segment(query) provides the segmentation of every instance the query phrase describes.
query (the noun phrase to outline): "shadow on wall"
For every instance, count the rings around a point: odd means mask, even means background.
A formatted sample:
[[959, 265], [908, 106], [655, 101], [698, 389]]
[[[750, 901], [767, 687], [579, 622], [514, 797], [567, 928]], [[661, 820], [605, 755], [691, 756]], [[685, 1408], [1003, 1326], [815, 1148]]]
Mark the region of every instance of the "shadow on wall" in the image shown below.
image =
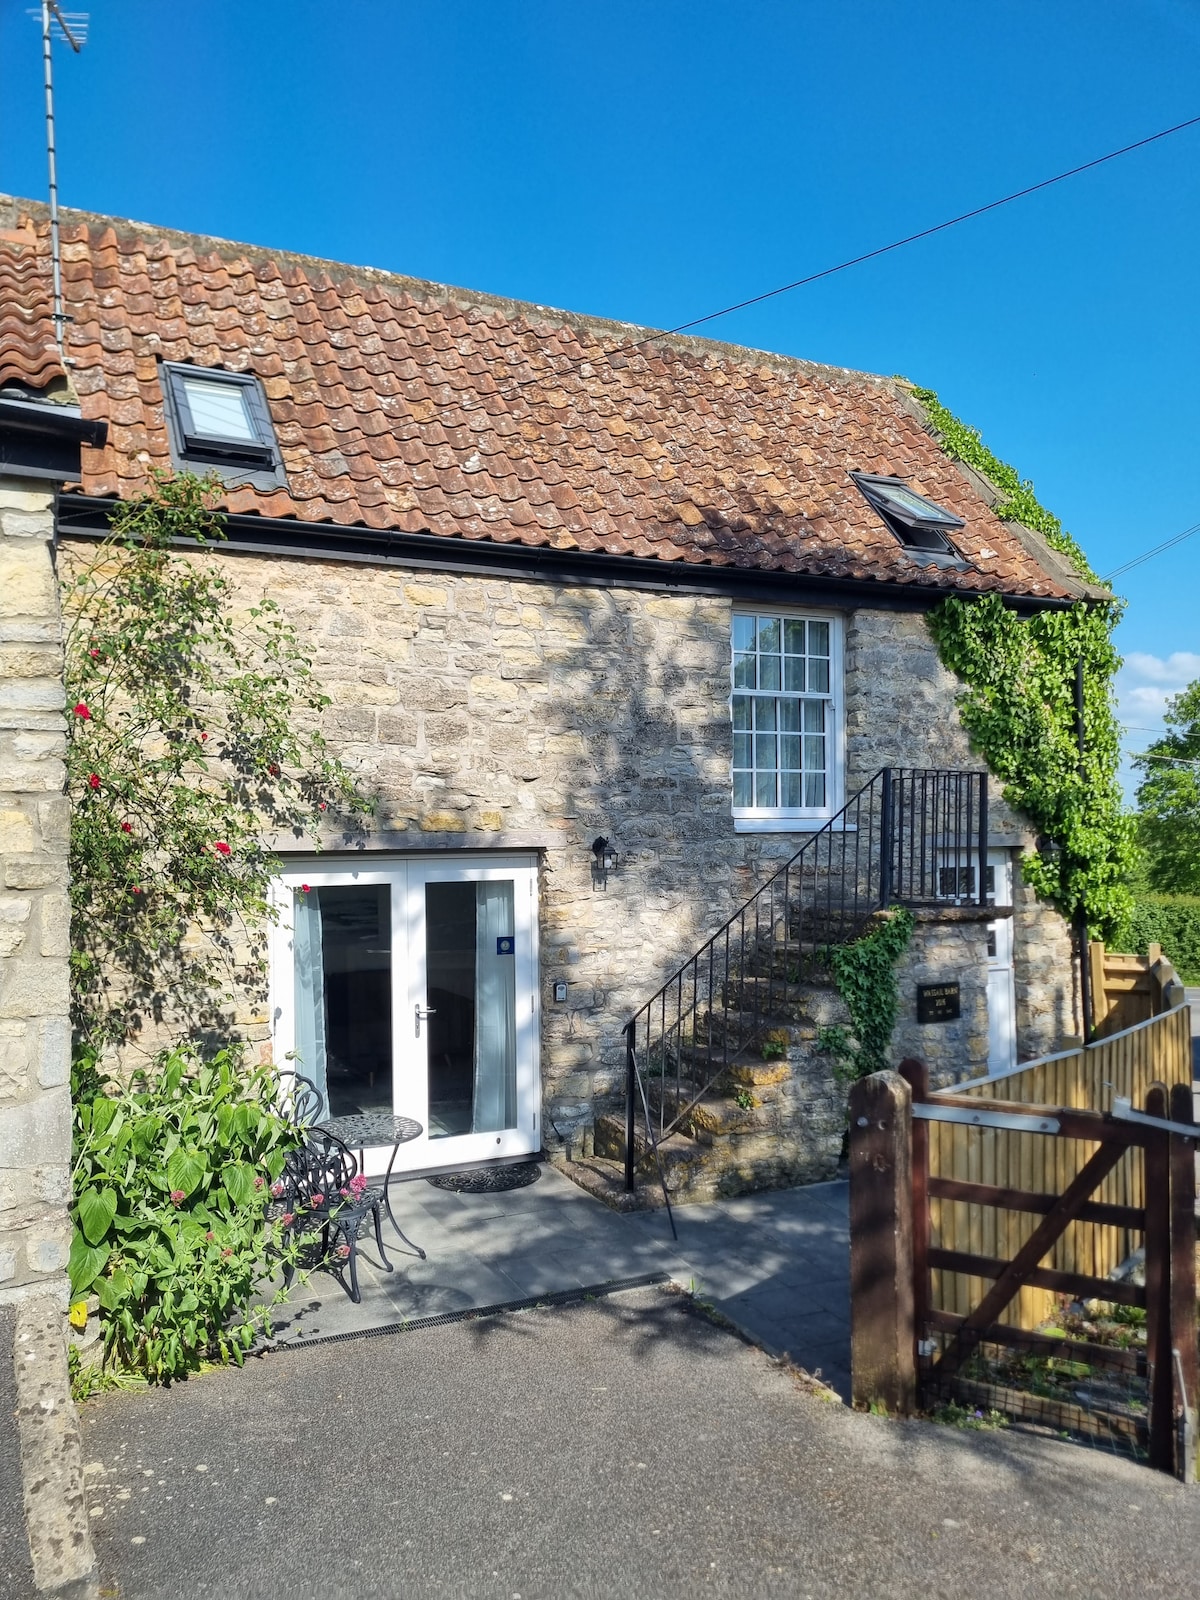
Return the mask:
[[[545, 977], [571, 980], [572, 1003], [568, 1011], [548, 1010], [545, 1021], [547, 1079], [587, 1071], [597, 1097], [616, 1092], [624, 1073], [623, 1025], [800, 844], [796, 836], [737, 835], [731, 815], [732, 733], [728, 708], [730, 602], [710, 597], [649, 595], [633, 591], [587, 591], [582, 601], [572, 592], [572, 613], [585, 621], [584, 636], [571, 646], [542, 652], [552, 673], [546, 726], [566, 731], [554, 764], [554, 782], [562, 797], [567, 849], [547, 858], [542, 941]], [[590, 844], [599, 835], [610, 837], [620, 852], [619, 867], [605, 876], [592, 873]]]

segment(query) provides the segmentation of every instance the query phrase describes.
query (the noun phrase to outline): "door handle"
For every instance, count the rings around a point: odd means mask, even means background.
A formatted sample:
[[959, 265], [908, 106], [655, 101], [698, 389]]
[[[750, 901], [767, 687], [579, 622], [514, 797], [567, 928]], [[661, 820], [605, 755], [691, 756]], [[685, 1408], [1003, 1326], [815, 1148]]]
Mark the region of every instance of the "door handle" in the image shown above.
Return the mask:
[[415, 1037], [420, 1038], [422, 1020], [436, 1014], [436, 1008], [424, 1007], [417, 1003], [414, 1008], [415, 1018]]

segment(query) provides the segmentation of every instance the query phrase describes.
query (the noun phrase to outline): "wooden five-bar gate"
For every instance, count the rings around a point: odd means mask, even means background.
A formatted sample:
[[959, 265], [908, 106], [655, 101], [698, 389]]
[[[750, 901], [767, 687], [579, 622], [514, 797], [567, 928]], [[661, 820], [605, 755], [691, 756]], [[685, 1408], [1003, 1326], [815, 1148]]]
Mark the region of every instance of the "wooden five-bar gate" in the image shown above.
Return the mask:
[[[1155, 1466], [1191, 1482], [1195, 1476], [1198, 1372], [1196, 1299], [1195, 1146], [1189, 1013], [1177, 987], [1166, 996], [1172, 1008], [1095, 1045], [941, 1091], [930, 1091], [926, 1067], [915, 1060], [854, 1085], [850, 1105], [852, 1356], [854, 1400], [903, 1414], [952, 1400], [971, 1408], [994, 1409], [1078, 1433], [1123, 1437]], [[1145, 1310], [1145, 1344], [1130, 1336], [1124, 1348], [1045, 1324], [1069, 1301]], [[1018, 1353], [1034, 1373], [1041, 1359], [1085, 1374], [1080, 1399], [994, 1381], [985, 1352]], [[1144, 1249], [1144, 1278], [1120, 1270], [1140, 1244]]]

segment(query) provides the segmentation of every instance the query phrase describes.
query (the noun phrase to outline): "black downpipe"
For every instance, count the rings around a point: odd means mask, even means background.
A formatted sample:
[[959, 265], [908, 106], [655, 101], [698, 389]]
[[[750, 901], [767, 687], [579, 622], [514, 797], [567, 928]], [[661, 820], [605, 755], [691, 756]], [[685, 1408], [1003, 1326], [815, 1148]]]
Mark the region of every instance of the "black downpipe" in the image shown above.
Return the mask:
[[[1080, 971], [1080, 993], [1083, 1016], [1083, 1041], [1085, 1045], [1092, 1043], [1092, 1021], [1093, 1017], [1087, 916], [1085, 907], [1081, 904], [1077, 910], [1075, 919]], [[1074, 689], [1077, 750], [1079, 759], [1078, 770], [1081, 786], [1086, 782], [1085, 762], [1086, 746], [1086, 735], [1084, 709], [1084, 665], [1081, 657], [1076, 663]]]

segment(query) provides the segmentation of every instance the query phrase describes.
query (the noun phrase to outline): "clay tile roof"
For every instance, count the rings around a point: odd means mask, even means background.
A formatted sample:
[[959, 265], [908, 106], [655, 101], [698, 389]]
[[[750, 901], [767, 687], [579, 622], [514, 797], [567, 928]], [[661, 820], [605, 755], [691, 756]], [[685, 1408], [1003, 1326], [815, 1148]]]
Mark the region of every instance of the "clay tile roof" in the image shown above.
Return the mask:
[[55, 380], [65, 377], [55, 339], [49, 259], [38, 249], [39, 241], [31, 223], [16, 229], [0, 230], [0, 386], [14, 382], [39, 392]]
[[[156, 359], [256, 372], [263, 379], [284, 463], [287, 489], [231, 489], [226, 504], [238, 513], [560, 549], [886, 584], [1064, 599], [1080, 591], [1059, 561], [997, 518], [979, 485], [944, 454], [903, 382], [500, 299], [393, 275], [70, 212], [62, 228], [68, 360], [85, 415], [110, 421], [107, 447], [83, 452], [85, 494], [130, 495], [145, 488], [149, 466], [170, 464]], [[0, 307], [0, 382], [9, 369], [27, 383], [42, 383], [57, 369], [47, 294], [48, 232], [42, 211], [26, 202], [7, 202], [21, 217], [17, 233], [0, 234]], [[848, 477], [850, 470], [899, 475], [966, 523], [954, 538], [969, 565], [956, 569], [924, 564], [900, 544]]]

